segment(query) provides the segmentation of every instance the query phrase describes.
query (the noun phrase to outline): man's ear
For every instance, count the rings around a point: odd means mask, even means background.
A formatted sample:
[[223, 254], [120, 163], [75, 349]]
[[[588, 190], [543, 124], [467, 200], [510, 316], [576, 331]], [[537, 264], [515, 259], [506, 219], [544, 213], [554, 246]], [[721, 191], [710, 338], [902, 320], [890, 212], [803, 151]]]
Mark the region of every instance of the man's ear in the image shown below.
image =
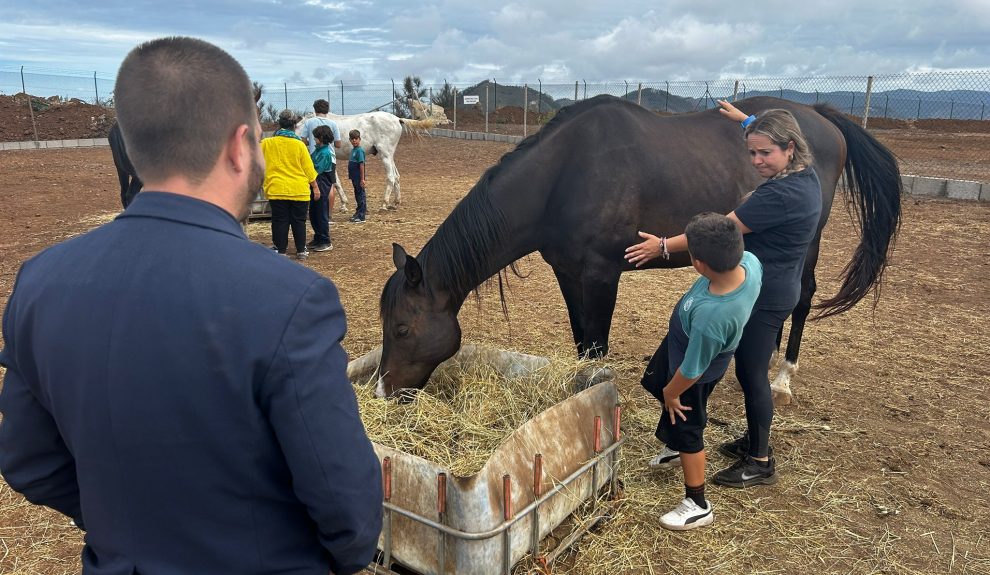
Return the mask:
[[230, 165], [235, 172], [240, 173], [249, 170], [251, 164], [252, 154], [251, 142], [247, 139], [255, 136], [247, 124], [241, 124], [235, 131], [227, 142], [224, 152], [226, 155], [226, 161], [230, 162]]

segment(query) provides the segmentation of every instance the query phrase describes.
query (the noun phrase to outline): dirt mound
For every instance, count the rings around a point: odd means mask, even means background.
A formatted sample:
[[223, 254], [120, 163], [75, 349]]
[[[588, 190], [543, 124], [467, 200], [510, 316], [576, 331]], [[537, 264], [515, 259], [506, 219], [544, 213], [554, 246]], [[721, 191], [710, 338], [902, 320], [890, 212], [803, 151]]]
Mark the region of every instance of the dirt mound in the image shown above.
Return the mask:
[[0, 96], [0, 142], [35, 140], [34, 129], [32, 125], [31, 112], [28, 107], [30, 101], [39, 140], [53, 140], [106, 137], [115, 119], [115, 111], [111, 108], [89, 104], [77, 99], [64, 100], [57, 96], [46, 98], [30, 96], [23, 93], [19, 93], [12, 96]]

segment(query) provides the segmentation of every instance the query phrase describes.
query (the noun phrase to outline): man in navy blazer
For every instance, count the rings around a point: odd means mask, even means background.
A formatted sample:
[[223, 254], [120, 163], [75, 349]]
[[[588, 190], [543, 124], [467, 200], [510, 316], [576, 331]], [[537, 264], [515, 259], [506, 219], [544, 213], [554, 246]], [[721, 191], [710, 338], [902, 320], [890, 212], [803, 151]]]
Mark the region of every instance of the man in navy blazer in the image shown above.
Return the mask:
[[32, 502], [61, 511], [86, 531], [81, 567], [84, 574], [350, 574], [373, 560], [382, 519], [381, 469], [360, 419], [341, 344], [347, 326], [337, 292], [331, 281], [247, 239], [239, 225], [261, 183], [264, 166], [258, 142], [261, 135], [248, 78], [235, 60], [214, 45], [188, 38], [163, 38], [135, 47], [121, 66], [115, 91], [118, 117], [131, 159], [146, 181], [145, 189], [115, 221], [40, 253], [22, 266], [3, 319], [4, 348], [0, 360], [7, 370], [0, 398], [0, 471], [9, 485]]

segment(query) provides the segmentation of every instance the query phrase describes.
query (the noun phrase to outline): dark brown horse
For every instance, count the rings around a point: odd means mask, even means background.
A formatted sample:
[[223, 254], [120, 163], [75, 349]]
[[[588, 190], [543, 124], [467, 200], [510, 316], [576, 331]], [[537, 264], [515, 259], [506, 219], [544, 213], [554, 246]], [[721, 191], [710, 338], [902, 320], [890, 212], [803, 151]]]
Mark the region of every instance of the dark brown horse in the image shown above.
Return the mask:
[[[458, 351], [461, 333], [456, 315], [471, 290], [523, 256], [537, 250], [553, 269], [565, 300], [578, 354], [605, 355], [620, 274], [634, 269], [623, 257], [626, 246], [638, 242], [637, 230], [668, 236], [681, 233], [692, 216], [702, 211], [731, 212], [762, 180], [749, 163], [739, 125], [726, 120], [715, 110], [664, 118], [625, 100], [603, 95], [564, 109], [538, 133], [527, 138], [489, 170], [458, 204], [415, 258], [394, 243], [393, 258], [397, 270], [386, 283], [381, 298], [383, 340], [379, 392], [387, 396], [405, 388], [421, 388], [437, 365]], [[844, 271], [839, 294], [819, 304], [821, 317], [847, 311], [872, 290], [877, 295], [900, 219], [901, 179], [894, 156], [866, 131], [827, 105], [810, 107], [778, 99], [761, 97], [740, 101], [735, 105], [749, 115], [774, 107], [792, 111], [812, 148], [823, 194], [822, 218], [807, 257], [800, 301], [793, 313], [786, 359], [796, 365], [801, 337], [816, 288], [814, 270], [818, 260], [820, 236], [831, 209], [836, 186], [845, 169], [848, 192], [862, 234], [856, 251]], [[643, 267], [679, 267], [689, 265], [688, 255], [680, 252], [667, 261], [655, 260]]]

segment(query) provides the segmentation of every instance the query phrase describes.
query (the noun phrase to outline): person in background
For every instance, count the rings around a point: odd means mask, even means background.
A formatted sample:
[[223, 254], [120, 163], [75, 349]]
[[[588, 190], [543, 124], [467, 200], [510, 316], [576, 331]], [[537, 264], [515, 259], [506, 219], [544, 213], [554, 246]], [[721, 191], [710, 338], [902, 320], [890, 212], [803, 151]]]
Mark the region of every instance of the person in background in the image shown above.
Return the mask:
[[311, 198], [318, 201], [321, 193], [316, 181], [317, 175], [305, 145], [293, 130], [298, 118], [291, 110], [281, 110], [278, 119], [279, 129], [270, 137], [262, 140], [261, 147], [264, 154], [266, 166], [264, 181], [264, 190], [270, 206], [273, 249], [280, 254], [286, 254], [288, 243], [288, 234], [291, 227], [296, 250], [296, 258], [300, 260], [307, 258], [309, 254], [306, 243], [306, 222]]
[[329, 126], [318, 126], [313, 132], [313, 137], [316, 141], [316, 146], [311, 156], [316, 171], [318, 175], [316, 180], [320, 191], [319, 197], [310, 203], [310, 222], [314, 232], [314, 238], [310, 245], [311, 250], [318, 252], [332, 250], [333, 246], [330, 237], [330, 216], [333, 206], [332, 186], [335, 182], [335, 167], [332, 159], [334, 155], [332, 148], [334, 134]]
[[[325, 189], [321, 186], [322, 194], [328, 201], [313, 202], [310, 206], [310, 221], [314, 231], [314, 236], [319, 235], [316, 225], [325, 219], [329, 222], [334, 203], [333, 187], [338, 185], [336, 179], [336, 154], [335, 150], [341, 148], [342, 143], [338, 126], [336, 122], [328, 117], [330, 106], [329, 101], [322, 99], [317, 99], [313, 104], [315, 116], [306, 120], [303, 125], [301, 132], [301, 138], [306, 144], [311, 155], [313, 154], [319, 141], [314, 132], [321, 126], [329, 127], [332, 132], [332, 146], [329, 150], [329, 157], [333, 167], [329, 170], [332, 180], [329, 186]], [[313, 241], [308, 246], [312, 248], [318, 244], [324, 244], [329, 242], [328, 236], [326, 239], [314, 237]], [[326, 216], [314, 212], [324, 209], [328, 211]]]
[[[726, 101], [719, 101], [720, 112], [724, 117], [741, 123], [753, 167], [766, 181], [745, 197], [741, 205], [727, 215], [743, 231], [746, 250], [756, 255], [764, 267], [762, 289], [735, 353], [735, 374], [743, 390], [748, 430], [746, 434], [719, 447], [719, 452], [737, 460], [731, 466], [715, 474], [712, 481], [721, 485], [742, 488], [757, 485], [774, 484], [777, 480], [775, 462], [769, 442], [774, 409], [768, 374], [770, 359], [777, 346], [777, 335], [799, 299], [803, 267], [808, 248], [816, 232], [822, 209], [821, 185], [813, 164], [812, 153], [795, 118], [789, 111], [781, 109], [766, 110], [758, 116], [748, 116]], [[670, 238], [663, 238], [639, 231], [642, 242], [626, 248], [625, 259], [638, 266], [655, 257], [669, 257], [670, 253], [689, 249], [689, 239], [683, 234]]]
[[355, 214], [348, 220], [353, 223], [365, 223], [367, 211], [366, 198], [365, 160], [366, 158], [365, 153], [361, 145], [361, 136], [359, 130], [354, 129], [349, 132], [349, 139], [352, 146], [352, 150], [348, 166], [348, 176], [354, 188], [356, 207]]
[[236, 575], [357, 573], [373, 559], [382, 523], [381, 468], [358, 414], [354, 391], [346, 376], [347, 356], [341, 345], [347, 326], [336, 288], [328, 279], [247, 239], [239, 225], [266, 171], [250, 83], [241, 66], [223, 50], [197, 39], [172, 37], [143, 43], [129, 53], [119, 69], [115, 91], [118, 120], [131, 160], [145, 181], [145, 188], [116, 220], [43, 251], [22, 265], [4, 314], [1, 362], [6, 371], [0, 398], [0, 471], [9, 486], [30, 501], [64, 513], [86, 532], [79, 571], [88, 575], [209, 573]]

